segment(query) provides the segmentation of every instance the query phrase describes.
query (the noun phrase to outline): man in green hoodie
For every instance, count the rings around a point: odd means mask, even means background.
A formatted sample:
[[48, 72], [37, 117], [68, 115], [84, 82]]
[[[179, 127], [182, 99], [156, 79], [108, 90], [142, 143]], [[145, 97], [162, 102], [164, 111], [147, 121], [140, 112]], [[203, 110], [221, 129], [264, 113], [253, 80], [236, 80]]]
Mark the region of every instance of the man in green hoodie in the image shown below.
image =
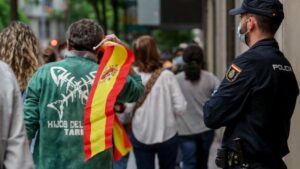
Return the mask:
[[[103, 31], [100, 25], [91, 20], [86, 19], [82, 19], [70, 25], [68, 29], [66, 37], [68, 50], [64, 60], [44, 65], [34, 75], [30, 81], [27, 89], [24, 107], [25, 119], [25, 125], [29, 139], [36, 137], [33, 156], [37, 169], [112, 169], [113, 161], [112, 150], [108, 149], [85, 162], [83, 139], [83, 114], [85, 105], [98, 68], [99, 57], [93, 49], [102, 39]], [[127, 76], [126, 82], [116, 102], [132, 102], [136, 101], [143, 95], [144, 89], [139, 75], [132, 72]]]

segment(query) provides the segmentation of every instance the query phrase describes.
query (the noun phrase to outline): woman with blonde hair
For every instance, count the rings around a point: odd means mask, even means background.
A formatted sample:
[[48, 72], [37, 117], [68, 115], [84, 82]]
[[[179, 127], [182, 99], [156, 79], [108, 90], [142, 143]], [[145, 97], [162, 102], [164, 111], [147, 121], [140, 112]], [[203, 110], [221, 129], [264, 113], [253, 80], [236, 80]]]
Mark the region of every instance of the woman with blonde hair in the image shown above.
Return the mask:
[[132, 130], [133, 134], [132, 139], [137, 166], [138, 169], [155, 169], [155, 155], [159, 156], [158, 157], [160, 168], [167, 169], [175, 169], [178, 143], [176, 120], [176, 116], [185, 113], [186, 102], [175, 77], [171, 71], [163, 69], [159, 59], [160, 59], [158, 49], [153, 38], [149, 36], [142, 36], [136, 40], [134, 44], [134, 51], [136, 58], [135, 65], [145, 87], [145, 94], [144, 99], [139, 100], [135, 105], [133, 109]]
[[26, 88], [28, 82], [41, 64], [39, 43], [37, 38], [32, 31], [29, 26], [17, 21], [14, 21], [6, 28], [0, 33], [0, 59], [8, 64], [12, 69], [16, 77], [21, 90], [23, 93]]

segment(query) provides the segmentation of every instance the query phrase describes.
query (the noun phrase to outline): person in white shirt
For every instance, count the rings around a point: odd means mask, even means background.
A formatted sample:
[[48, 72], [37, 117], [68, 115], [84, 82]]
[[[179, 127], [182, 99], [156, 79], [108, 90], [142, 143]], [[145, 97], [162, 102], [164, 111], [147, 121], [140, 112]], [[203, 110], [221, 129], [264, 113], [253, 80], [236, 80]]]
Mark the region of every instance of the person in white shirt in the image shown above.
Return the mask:
[[21, 92], [19, 87], [15, 76], [12, 70], [8, 65], [1, 61], [0, 62], [0, 77], [1, 81], [0, 94], [0, 148], [0, 169], [33, 169], [34, 167], [33, 161], [29, 149], [29, 142], [28, 142], [24, 125], [23, 114], [23, 106], [21, 96]]
[[[176, 161], [178, 146], [178, 142], [176, 118], [184, 113], [186, 108], [186, 101], [181, 91], [174, 74], [168, 70], [163, 70], [152, 87], [150, 92], [146, 97], [143, 103], [140, 107], [138, 107], [134, 113], [134, 116], [132, 120], [132, 130], [133, 134], [132, 139], [134, 153], [138, 169], [155, 169], [155, 156], [157, 153], [160, 168], [167, 169], [174, 169], [176, 165]], [[146, 85], [152, 74], [163, 68], [158, 59], [160, 59], [157, 46], [153, 38], [149, 36], [141, 36], [134, 42], [134, 51], [136, 58], [135, 64], [137, 73], [141, 76], [143, 84]]]
[[214, 131], [207, 128], [204, 123], [203, 116], [203, 106], [206, 101], [210, 98], [215, 88], [216, 89], [219, 84], [219, 80], [211, 73], [207, 71], [203, 70], [204, 64], [203, 55], [203, 51], [198, 45], [194, 44], [190, 44], [184, 51], [183, 58], [185, 64], [182, 72], [176, 75], [176, 77], [183, 93], [187, 101], [187, 109], [186, 113], [182, 116], [178, 117], [177, 121], [179, 128], [180, 148], [182, 156], [183, 169], [207, 169], [207, 165], [210, 147], [212, 143], [214, 136]]

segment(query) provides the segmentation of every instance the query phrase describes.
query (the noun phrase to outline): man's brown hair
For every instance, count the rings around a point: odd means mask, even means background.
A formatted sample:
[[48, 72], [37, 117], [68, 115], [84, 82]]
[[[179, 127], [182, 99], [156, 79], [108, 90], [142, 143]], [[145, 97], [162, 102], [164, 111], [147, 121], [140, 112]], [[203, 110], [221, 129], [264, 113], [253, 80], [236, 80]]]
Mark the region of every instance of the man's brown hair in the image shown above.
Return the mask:
[[75, 49], [76, 50], [83, 51], [87, 51], [94, 52], [93, 47], [99, 44], [102, 39], [104, 33], [102, 27], [94, 21], [89, 19], [82, 19], [70, 25], [67, 31], [66, 39], [68, 40], [69, 44], [69, 46]]
[[269, 17], [260, 15], [253, 14], [257, 21], [258, 25], [262, 32], [270, 33], [275, 34], [280, 26], [280, 25], [282, 21], [282, 19], [274, 18]]

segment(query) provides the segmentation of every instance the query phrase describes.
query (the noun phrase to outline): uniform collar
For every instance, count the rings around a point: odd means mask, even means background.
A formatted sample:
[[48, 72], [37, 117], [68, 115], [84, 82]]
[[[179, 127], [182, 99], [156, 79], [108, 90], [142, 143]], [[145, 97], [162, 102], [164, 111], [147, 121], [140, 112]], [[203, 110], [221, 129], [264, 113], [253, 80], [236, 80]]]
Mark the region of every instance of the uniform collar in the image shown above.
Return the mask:
[[278, 48], [279, 48], [279, 46], [276, 40], [277, 39], [271, 38], [269, 39], [263, 39], [255, 43], [250, 49], [253, 49], [259, 46], [272, 46]]

